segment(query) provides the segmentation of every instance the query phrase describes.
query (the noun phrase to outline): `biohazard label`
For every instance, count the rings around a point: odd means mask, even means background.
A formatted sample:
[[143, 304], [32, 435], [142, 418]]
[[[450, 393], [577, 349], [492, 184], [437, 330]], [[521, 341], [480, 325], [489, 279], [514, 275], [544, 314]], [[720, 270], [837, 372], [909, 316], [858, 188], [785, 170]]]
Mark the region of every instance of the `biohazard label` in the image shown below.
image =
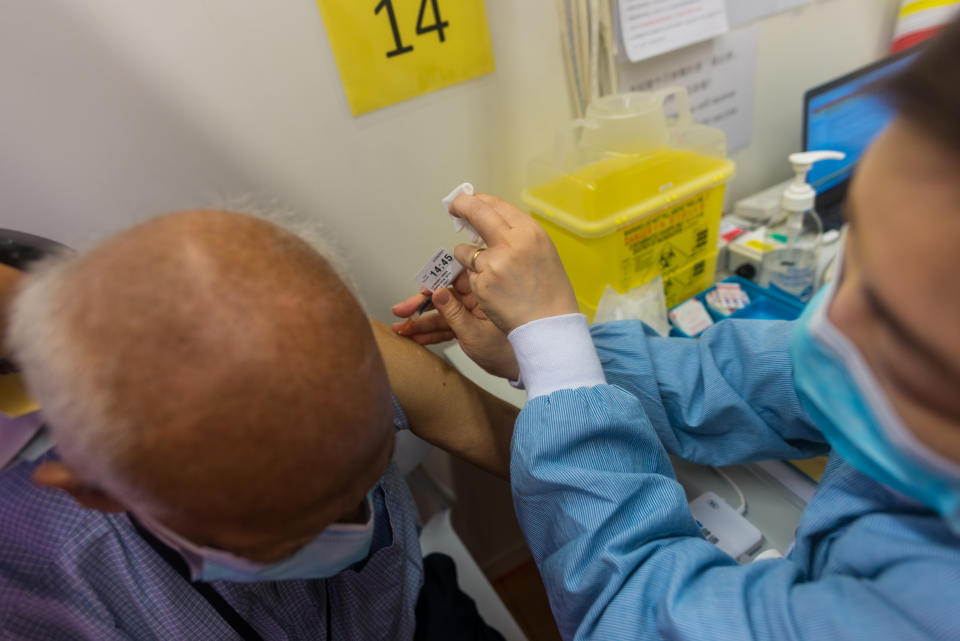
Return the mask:
[[[645, 281], [657, 273], [665, 273], [679, 268], [714, 249], [711, 245], [711, 226], [705, 211], [705, 197], [700, 195], [641, 221], [622, 230], [624, 244], [629, 255], [620, 263], [624, 287], [632, 286], [636, 282]], [[714, 237], [713, 245], [717, 244]]]

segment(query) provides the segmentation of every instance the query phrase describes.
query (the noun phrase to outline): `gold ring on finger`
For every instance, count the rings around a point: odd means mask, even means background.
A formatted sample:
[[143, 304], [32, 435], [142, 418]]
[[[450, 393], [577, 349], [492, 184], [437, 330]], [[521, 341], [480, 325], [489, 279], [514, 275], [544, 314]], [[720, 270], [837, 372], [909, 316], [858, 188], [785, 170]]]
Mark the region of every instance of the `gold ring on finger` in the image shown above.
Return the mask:
[[482, 251], [484, 251], [484, 248], [478, 248], [473, 254], [471, 258], [469, 267], [471, 271], [479, 273], [476, 267], [476, 262], [477, 258]]

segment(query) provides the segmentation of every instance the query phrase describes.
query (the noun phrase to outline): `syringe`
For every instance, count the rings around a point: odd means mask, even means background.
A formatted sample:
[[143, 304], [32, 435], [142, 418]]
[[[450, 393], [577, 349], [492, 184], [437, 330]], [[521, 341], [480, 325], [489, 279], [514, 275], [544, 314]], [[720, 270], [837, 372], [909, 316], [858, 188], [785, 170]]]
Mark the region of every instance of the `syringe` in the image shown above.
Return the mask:
[[432, 292], [424, 292], [425, 299], [399, 330], [398, 334], [406, 336], [412, 327], [413, 323], [417, 320], [427, 311], [432, 307]]

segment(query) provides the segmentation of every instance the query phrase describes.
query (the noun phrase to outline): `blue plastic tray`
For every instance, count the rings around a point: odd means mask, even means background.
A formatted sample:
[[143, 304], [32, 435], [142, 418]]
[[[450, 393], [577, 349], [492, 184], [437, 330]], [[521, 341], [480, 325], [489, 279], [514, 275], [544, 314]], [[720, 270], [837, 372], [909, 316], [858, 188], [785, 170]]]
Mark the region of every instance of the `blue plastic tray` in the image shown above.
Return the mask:
[[[716, 287], [711, 287], [695, 296], [704, 306], [715, 322], [728, 318], [767, 319], [776, 320], [796, 320], [803, 312], [805, 303], [792, 295], [762, 287], [753, 282], [738, 276], [727, 277], [723, 282], [736, 283], [747, 293], [751, 301], [747, 306], [727, 316], [720, 314], [706, 304], [706, 295]], [[690, 336], [673, 326], [669, 335], [690, 338]]]

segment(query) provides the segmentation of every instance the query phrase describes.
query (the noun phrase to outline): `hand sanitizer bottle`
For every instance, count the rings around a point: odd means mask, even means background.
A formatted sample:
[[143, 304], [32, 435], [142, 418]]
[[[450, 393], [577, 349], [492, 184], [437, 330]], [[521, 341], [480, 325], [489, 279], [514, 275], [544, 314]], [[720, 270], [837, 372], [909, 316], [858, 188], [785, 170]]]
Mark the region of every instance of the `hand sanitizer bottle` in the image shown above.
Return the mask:
[[759, 279], [760, 286], [783, 290], [805, 301], [809, 300], [815, 292], [820, 246], [823, 232], [821, 220], [814, 210], [816, 193], [806, 180], [807, 173], [817, 161], [830, 159], [843, 160], [844, 153], [830, 151], [817, 151], [791, 154], [789, 159], [797, 176], [784, 192], [781, 201], [782, 211], [768, 223], [765, 234], [764, 249]]

